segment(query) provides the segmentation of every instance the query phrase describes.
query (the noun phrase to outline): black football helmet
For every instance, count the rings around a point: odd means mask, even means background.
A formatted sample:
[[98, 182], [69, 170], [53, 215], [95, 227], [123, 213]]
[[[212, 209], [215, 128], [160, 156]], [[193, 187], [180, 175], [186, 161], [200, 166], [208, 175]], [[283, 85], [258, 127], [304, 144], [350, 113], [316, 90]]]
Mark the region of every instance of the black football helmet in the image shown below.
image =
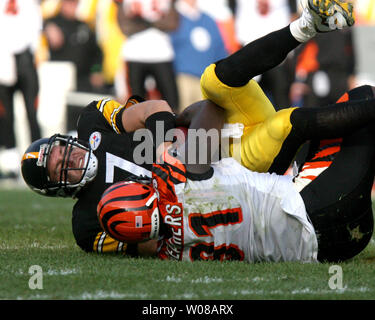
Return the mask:
[[[88, 143], [66, 135], [55, 134], [49, 138], [43, 138], [35, 141], [28, 147], [23, 156], [21, 162], [21, 170], [23, 178], [27, 185], [34, 191], [40, 194], [48, 196], [69, 197], [74, 197], [81, 189], [88, 182], [95, 178], [97, 172], [98, 164], [97, 159]], [[80, 148], [87, 151], [84, 163], [82, 168], [67, 168], [63, 165], [60, 173], [60, 177], [59, 181], [51, 181], [48, 174], [47, 167], [49, 157], [52, 149], [55, 145], [64, 146], [63, 162], [68, 163], [73, 148]], [[68, 175], [67, 170], [83, 170], [82, 178], [78, 182], [70, 183], [67, 179]]]

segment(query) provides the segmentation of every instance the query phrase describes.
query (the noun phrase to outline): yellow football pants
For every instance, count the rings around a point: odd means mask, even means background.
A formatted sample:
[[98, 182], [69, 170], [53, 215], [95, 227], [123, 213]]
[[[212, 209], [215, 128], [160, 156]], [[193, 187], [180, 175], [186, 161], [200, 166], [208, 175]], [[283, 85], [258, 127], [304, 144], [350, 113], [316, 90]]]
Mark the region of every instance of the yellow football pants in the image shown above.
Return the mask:
[[[291, 131], [292, 127], [290, 120], [290, 115], [295, 108], [284, 109], [277, 112], [256, 81], [250, 80], [245, 86], [239, 87], [230, 87], [222, 83], [217, 77], [215, 73], [215, 64], [211, 64], [204, 72], [201, 78], [201, 88], [204, 98], [212, 101], [226, 110], [226, 122], [231, 123], [242, 123], [244, 126], [244, 132], [241, 141], [240, 153], [242, 165], [253, 171], [262, 172], [267, 172], [276, 157], [279, 153], [285, 140]], [[231, 152], [233, 154], [233, 146], [230, 146]]]

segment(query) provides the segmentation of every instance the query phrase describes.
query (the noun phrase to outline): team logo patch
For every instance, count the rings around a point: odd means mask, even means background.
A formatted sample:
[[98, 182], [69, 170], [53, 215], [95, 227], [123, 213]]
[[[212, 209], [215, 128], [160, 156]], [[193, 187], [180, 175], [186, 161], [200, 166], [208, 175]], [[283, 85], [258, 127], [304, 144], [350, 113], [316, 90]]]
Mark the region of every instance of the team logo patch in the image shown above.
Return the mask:
[[92, 150], [96, 150], [99, 146], [101, 142], [101, 133], [96, 131], [97, 132], [94, 132], [90, 135], [89, 142], [92, 149]]

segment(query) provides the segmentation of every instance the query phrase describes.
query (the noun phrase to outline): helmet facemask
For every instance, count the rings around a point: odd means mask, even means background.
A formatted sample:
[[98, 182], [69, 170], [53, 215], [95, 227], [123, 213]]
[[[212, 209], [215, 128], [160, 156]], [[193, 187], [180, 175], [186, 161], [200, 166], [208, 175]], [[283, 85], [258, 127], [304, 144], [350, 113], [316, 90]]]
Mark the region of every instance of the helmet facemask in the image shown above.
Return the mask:
[[[56, 190], [56, 195], [58, 196], [65, 197], [70, 196], [74, 198], [84, 185], [94, 179], [96, 175], [98, 166], [97, 160], [90, 147], [83, 142], [71, 136], [53, 135], [44, 151], [43, 165], [45, 169], [48, 182], [46, 188], [49, 190]], [[56, 146], [60, 146], [64, 147], [60, 172], [58, 181], [52, 181], [48, 173], [48, 165], [52, 150]], [[75, 148], [83, 149], [86, 152], [84, 160], [78, 167], [69, 167], [70, 159]], [[71, 172], [80, 170], [82, 174], [79, 179], [70, 182], [68, 178], [72, 177]]]

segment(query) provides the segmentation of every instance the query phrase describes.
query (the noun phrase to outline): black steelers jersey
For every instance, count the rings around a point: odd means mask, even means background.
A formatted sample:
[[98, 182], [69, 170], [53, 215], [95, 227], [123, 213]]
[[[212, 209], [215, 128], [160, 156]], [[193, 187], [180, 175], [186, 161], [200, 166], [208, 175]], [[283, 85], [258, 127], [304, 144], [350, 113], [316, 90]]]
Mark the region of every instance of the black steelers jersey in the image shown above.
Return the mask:
[[73, 211], [72, 224], [74, 237], [78, 245], [86, 251], [105, 252], [124, 252], [131, 253], [134, 248], [110, 238], [102, 229], [97, 218], [96, 208], [102, 194], [111, 184], [125, 180], [133, 175], [151, 177], [151, 168], [152, 164], [137, 164], [134, 157], [134, 149], [142, 142], [133, 140], [134, 133], [129, 133], [124, 130], [121, 119], [122, 113], [127, 106], [140, 102], [140, 97], [129, 99], [126, 105], [122, 105], [114, 100], [106, 99], [99, 101], [95, 101], [88, 105], [81, 113], [77, 123], [77, 128], [78, 138], [88, 142], [98, 160], [98, 169], [96, 178], [85, 186], [77, 196], [78, 200], [74, 206]]

